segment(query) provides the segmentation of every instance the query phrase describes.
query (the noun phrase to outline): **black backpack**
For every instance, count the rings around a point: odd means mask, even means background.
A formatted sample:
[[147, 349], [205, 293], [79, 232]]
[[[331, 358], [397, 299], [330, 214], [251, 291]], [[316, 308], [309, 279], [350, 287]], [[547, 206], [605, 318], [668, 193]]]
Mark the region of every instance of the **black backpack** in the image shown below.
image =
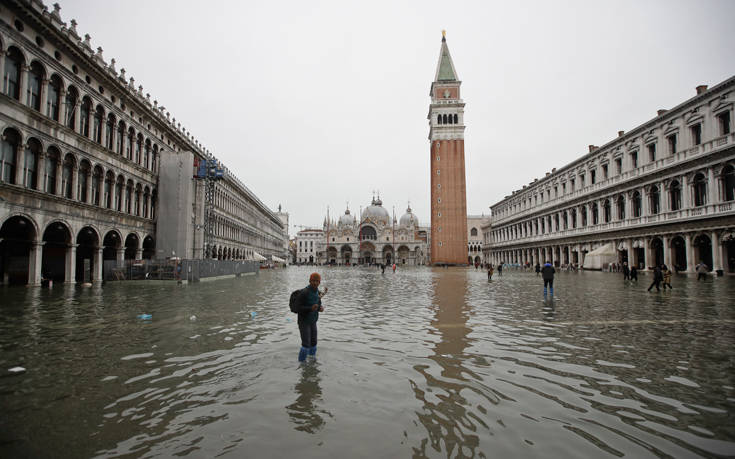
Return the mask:
[[289, 303], [290, 310], [294, 313], [298, 313], [299, 311], [300, 304], [299, 303], [299, 298], [304, 289], [300, 289], [292, 292], [290, 296]]

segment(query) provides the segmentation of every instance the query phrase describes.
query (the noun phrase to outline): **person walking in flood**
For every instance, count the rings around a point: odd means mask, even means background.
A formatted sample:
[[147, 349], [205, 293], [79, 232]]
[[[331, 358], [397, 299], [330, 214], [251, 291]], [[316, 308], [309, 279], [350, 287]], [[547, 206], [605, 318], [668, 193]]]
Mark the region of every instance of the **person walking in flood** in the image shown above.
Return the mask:
[[500, 262], [497, 268], [498, 269], [498, 273], [500, 277], [502, 277], [503, 265], [505, 263], [501, 262]]
[[636, 281], [637, 283], [638, 277], [638, 272], [636, 267], [635, 266], [631, 266], [630, 271], [630, 280], [632, 281]]
[[704, 263], [702, 262], [697, 265], [696, 264], [695, 270], [697, 273], [697, 281], [701, 280], [705, 280], [706, 282], [706, 278], [708, 271], [708, 266]]
[[555, 269], [551, 264], [551, 263], [547, 261], [544, 266], [541, 270], [541, 274], [544, 282], [544, 296], [547, 297], [547, 287], [550, 294], [552, 297], [554, 293], [553, 288], [553, 284]]
[[673, 287], [671, 285], [672, 272], [666, 265], [662, 265], [662, 273], [663, 281], [662, 286], [665, 291], [667, 286], [669, 289], [673, 290]]
[[623, 278], [624, 282], [626, 280], [630, 280], [630, 270], [626, 261], [623, 264], [622, 271], [624, 276]]
[[541, 271], [541, 267], [539, 263], [536, 263], [535, 268], [535, 272], [537, 277], [539, 276]]
[[494, 270], [492, 264], [488, 264], [487, 274], [488, 276], [488, 280], [491, 280]]
[[662, 272], [660, 267], [658, 265], [654, 267], [653, 280], [647, 291], [651, 291], [652, 287], [656, 287], [657, 291], [660, 291], [660, 283], [662, 282], [663, 278]]
[[315, 272], [310, 275], [309, 281], [309, 285], [300, 292], [298, 299], [298, 324], [302, 345], [298, 357], [298, 362], [303, 362], [307, 356], [315, 356], [317, 348], [317, 323], [319, 316], [319, 312], [323, 312], [324, 309], [322, 305], [321, 298], [327, 291], [326, 287], [322, 293], [318, 290], [321, 280], [321, 276]]

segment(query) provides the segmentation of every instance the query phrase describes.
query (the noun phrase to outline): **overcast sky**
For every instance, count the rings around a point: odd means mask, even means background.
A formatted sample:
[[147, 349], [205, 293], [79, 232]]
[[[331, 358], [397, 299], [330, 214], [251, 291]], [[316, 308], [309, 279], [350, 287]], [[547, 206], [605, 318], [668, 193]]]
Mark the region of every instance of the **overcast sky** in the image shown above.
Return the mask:
[[489, 206], [555, 167], [561, 167], [586, 153], [589, 144], [601, 145], [654, 117], [657, 109], [670, 108], [693, 96], [698, 84], [714, 85], [735, 75], [735, 1], [504, 1], [280, 1], [101, 1], [60, 0], [63, 20], [77, 19], [79, 34], [91, 34], [93, 47], [102, 46], [106, 60], [113, 58], [141, 85], [273, 210], [280, 204], [291, 216], [290, 235], [299, 230], [292, 225], [321, 225], [328, 206], [335, 217], [343, 213], [347, 201], [353, 213], [370, 203], [373, 190], [379, 190], [384, 206], [401, 217], [409, 200], [422, 225], [428, 224], [430, 208], [428, 119], [429, 89], [435, 74], [443, 28], [460, 81], [465, 106], [465, 143], [468, 214], [489, 214]]

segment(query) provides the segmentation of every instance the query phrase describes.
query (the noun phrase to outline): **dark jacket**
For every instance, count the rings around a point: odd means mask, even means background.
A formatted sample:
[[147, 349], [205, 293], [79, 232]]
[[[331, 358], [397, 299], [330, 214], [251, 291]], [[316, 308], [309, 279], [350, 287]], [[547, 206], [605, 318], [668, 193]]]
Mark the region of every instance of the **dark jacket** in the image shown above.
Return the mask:
[[555, 271], [554, 267], [550, 265], [546, 265], [541, 269], [542, 277], [545, 280], [553, 280]]
[[315, 303], [321, 306], [321, 299], [319, 296], [318, 289], [312, 289], [310, 285], [302, 290], [298, 298], [299, 309], [298, 316], [298, 324], [310, 324], [318, 322], [319, 312], [310, 310]]
[[663, 280], [663, 274], [660, 268], [661, 267], [656, 266], [654, 270], [653, 277], [654, 282], [659, 282]]

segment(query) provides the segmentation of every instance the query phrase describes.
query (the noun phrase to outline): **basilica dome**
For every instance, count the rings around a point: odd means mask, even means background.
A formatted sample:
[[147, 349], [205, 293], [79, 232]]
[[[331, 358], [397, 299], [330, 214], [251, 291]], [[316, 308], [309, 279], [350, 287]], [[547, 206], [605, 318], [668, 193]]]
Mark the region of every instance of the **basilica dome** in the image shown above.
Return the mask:
[[410, 205], [407, 209], [405, 214], [400, 218], [399, 225], [403, 227], [419, 226], [419, 222], [416, 216], [412, 212]]
[[353, 218], [350, 213], [349, 209], [346, 209], [344, 215], [341, 216], [338, 222], [339, 226], [351, 226], [354, 222]]
[[382, 207], [382, 202], [380, 198], [376, 199], [373, 198], [371, 205], [364, 209], [362, 213], [362, 220], [370, 219], [373, 223], [382, 223], [386, 225], [390, 224], [390, 217], [388, 211]]

